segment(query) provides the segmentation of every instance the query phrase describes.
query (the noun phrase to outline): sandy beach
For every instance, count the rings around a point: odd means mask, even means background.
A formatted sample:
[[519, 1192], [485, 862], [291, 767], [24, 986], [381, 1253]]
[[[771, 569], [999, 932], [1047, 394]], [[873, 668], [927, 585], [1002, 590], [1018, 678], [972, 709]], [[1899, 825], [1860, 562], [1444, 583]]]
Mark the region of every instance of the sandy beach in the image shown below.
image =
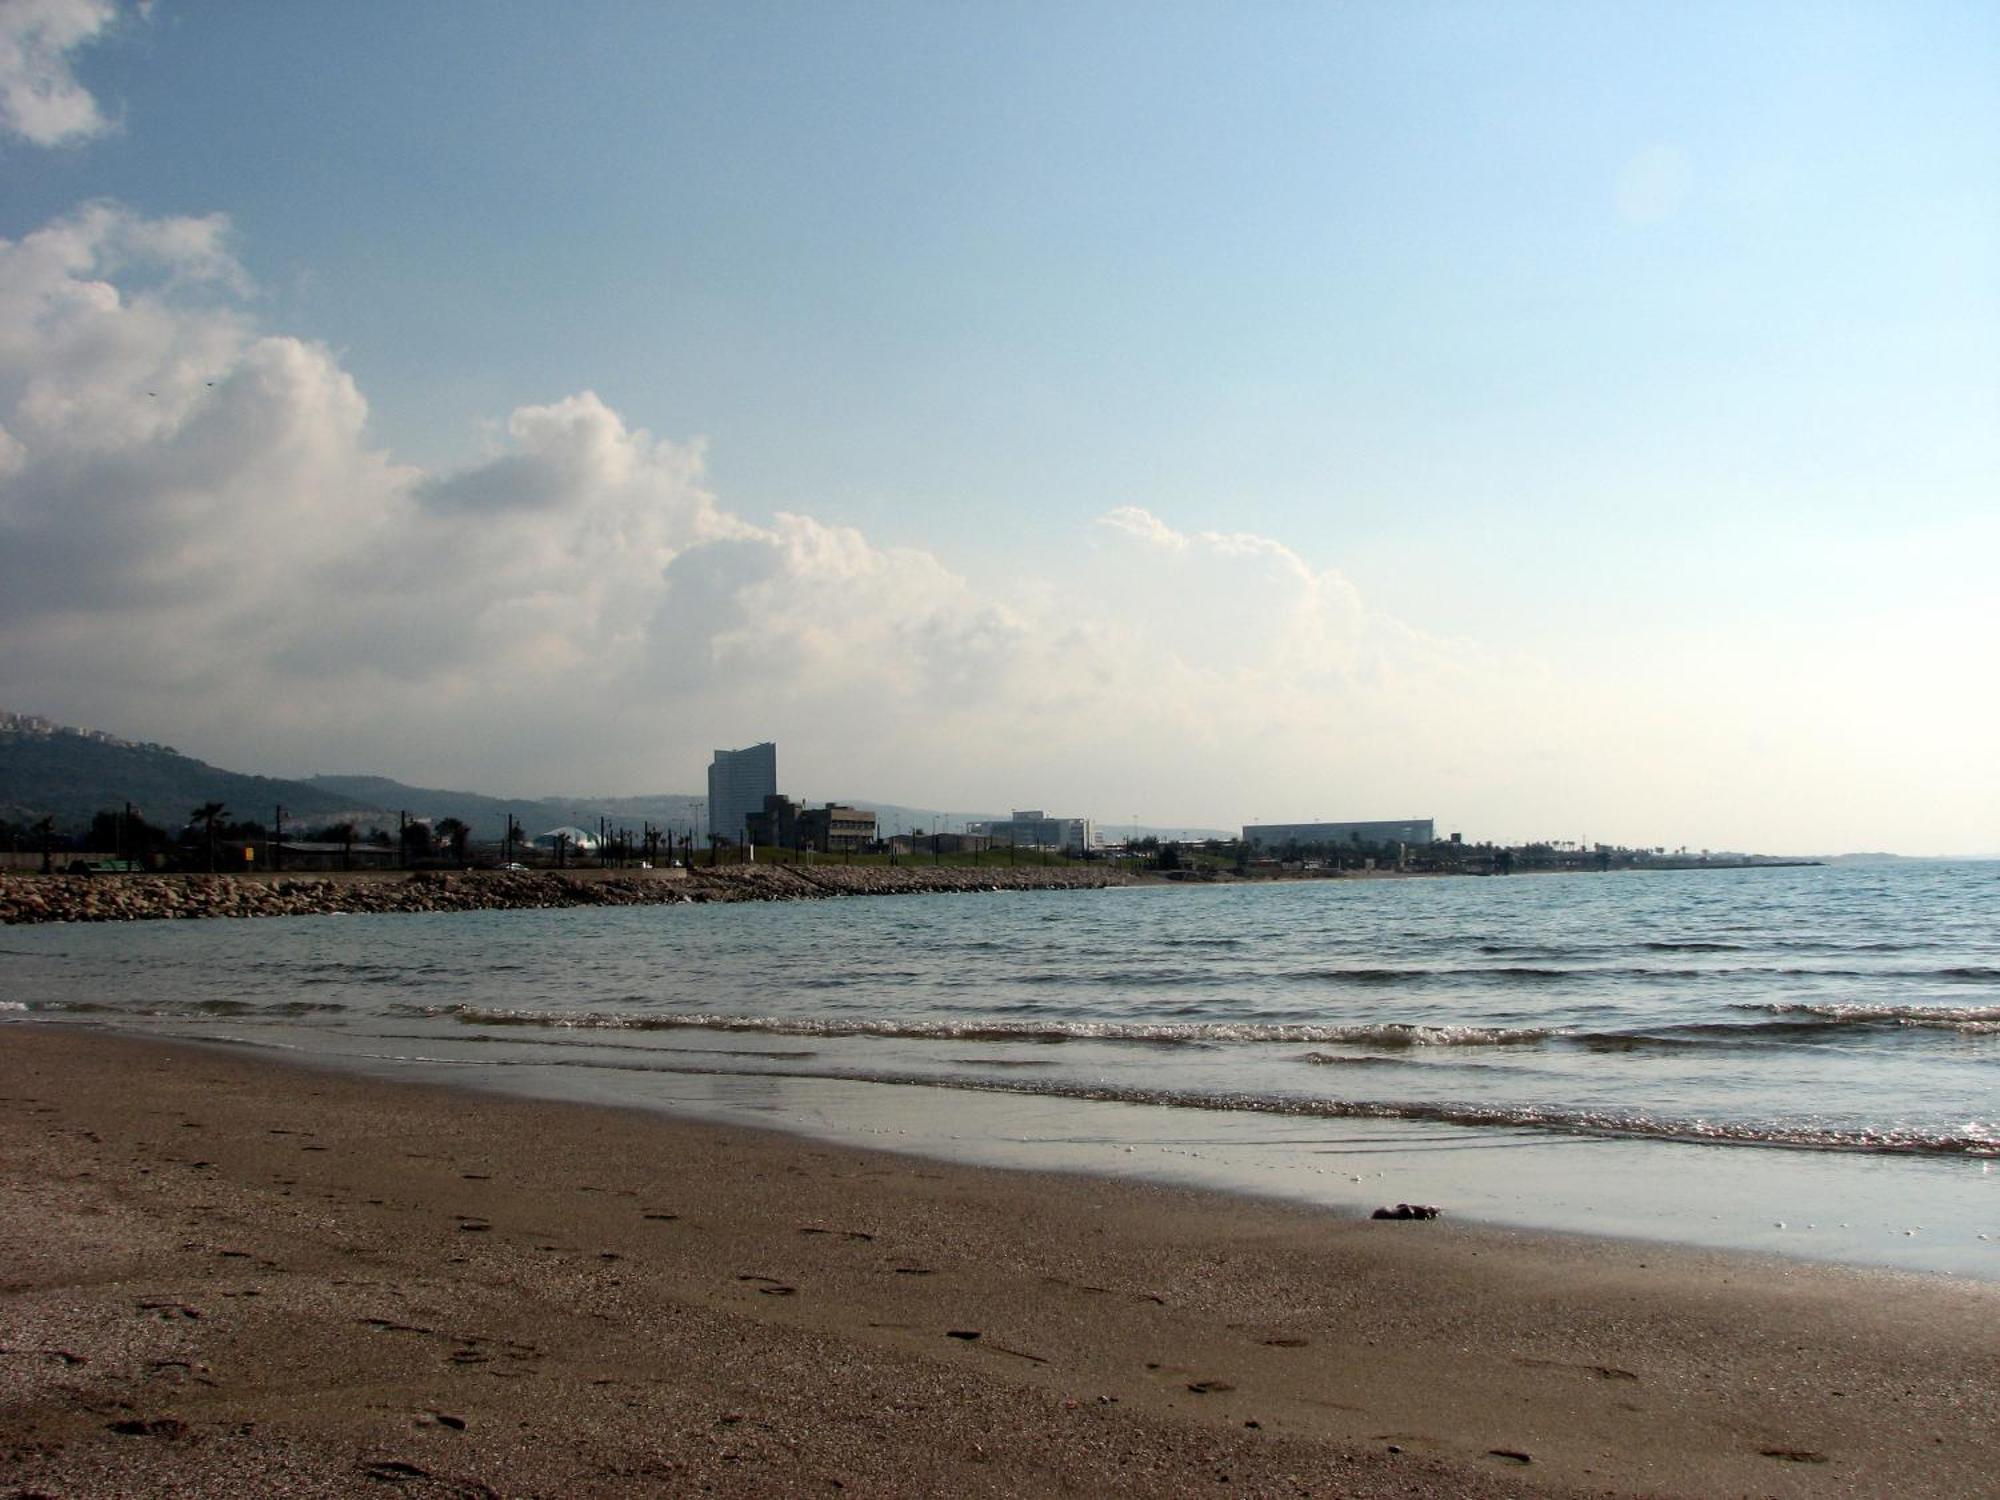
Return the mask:
[[41, 1026], [0, 1031], [0, 1484], [10, 1495], [603, 1495], [670, 1494], [1928, 1495], [1990, 1495], [2000, 1443], [2000, 1286], [1435, 1222], [1387, 1223], [1136, 1183], [980, 1170], [633, 1112], [365, 1080], [248, 1055]]

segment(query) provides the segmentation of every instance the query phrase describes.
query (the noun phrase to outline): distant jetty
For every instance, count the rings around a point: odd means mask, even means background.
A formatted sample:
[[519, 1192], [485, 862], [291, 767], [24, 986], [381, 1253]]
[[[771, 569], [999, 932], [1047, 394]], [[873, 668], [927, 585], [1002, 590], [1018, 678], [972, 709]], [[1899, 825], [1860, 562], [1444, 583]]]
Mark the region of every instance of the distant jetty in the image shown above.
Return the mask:
[[844, 896], [1099, 888], [1138, 883], [1132, 876], [1101, 868], [864, 866], [784, 864], [660, 870], [474, 871], [293, 875], [66, 875], [0, 874], [0, 924], [463, 911], [821, 899]]

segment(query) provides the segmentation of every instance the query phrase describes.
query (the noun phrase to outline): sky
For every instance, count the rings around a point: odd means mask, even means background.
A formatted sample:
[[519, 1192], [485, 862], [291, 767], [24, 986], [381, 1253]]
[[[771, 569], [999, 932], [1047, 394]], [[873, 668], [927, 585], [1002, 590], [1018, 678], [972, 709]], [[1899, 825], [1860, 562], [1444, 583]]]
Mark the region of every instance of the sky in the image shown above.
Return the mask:
[[2000, 853], [2000, 10], [1988, 4], [752, 4], [0, 0], [0, 707], [172, 745], [228, 768], [288, 776], [340, 770], [518, 796], [700, 791], [710, 750], [775, 738], [787, 792], [1170, 825], [1428, 816], [1472, 839], [1555, 839], [1778, 852]]

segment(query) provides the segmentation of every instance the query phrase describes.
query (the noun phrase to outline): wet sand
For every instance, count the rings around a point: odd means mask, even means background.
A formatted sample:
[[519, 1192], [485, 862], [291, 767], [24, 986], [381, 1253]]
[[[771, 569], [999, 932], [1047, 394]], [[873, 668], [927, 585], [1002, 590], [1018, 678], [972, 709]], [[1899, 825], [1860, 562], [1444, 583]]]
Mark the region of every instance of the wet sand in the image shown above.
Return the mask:
[[372, 1081], [230, 1051], [23, 1024], [0, 1029], [0, 1493], [53, 1495], [1191, 1494], [1356, 1495], [1973, 1495], [1991, 1492], [2000, 1441], [2000, 1286], [1434, 1222], [1380, 1222], [1151, 1185], [961, 1167], [635, 1112]]

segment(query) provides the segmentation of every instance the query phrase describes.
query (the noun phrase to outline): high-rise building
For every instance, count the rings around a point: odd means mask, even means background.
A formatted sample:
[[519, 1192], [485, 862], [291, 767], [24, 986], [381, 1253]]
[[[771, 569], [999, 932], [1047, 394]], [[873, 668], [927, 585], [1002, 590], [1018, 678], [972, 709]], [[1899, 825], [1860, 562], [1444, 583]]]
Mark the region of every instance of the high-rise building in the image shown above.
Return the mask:
[[775, 742], [764, 742], [740, 750], [716, 750], [708, 774], [708, 833], [737, 843], [745, 840], [748, 817], [763, 810], [765, 798], [777, 795]]

